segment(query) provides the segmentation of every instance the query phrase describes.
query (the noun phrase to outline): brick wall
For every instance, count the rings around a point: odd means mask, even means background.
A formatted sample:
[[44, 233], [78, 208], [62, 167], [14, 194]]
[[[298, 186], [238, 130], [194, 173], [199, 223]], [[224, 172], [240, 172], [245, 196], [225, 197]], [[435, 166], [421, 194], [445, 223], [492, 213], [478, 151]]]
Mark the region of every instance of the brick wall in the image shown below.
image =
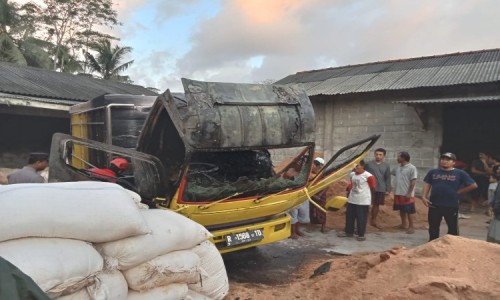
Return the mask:
[[[348, 144], [375, 134], [382, 134], [373, 149], [380, 147], [387, 149], [386, 161], [392, 166], [397, 166], [396, 156], [399, 151], [409, 151], [411, 158], [411, 163], [417, 167], [419, 174], [419, 179], [417, 183], [417, 194], [421, 193], [422, 179], [428, 170], [437, 166], [439, 154], [439, 148], [442, 142], [442, 133], [441, 110], [438, 105], [428, 112], [428, 128], [424, 130], [421, 122], [413, 108], [405, 104], [394, 104], [392, 100], [376, 99], [362, 99], [316, 100], [312, 96], [311, 100], [316, 114], [317, 151], [323, 151], [326, 159], [330, 158], [336, 151]], [[373, 159], [373, 154], [368, 154], [367, 160]]]

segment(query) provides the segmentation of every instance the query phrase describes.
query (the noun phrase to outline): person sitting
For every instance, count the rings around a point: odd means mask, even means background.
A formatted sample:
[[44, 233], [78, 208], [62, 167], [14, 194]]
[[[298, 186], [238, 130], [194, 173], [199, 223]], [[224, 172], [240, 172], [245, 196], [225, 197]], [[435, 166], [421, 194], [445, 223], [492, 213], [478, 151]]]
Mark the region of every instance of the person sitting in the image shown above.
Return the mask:
[[128, 167], [128, 161], [124, 158], [115, 158], [109, 164], [108, 168], [93, 168], [89, 169], [91, 175], [96, 178], [115, 183], [119, 175], [125, 171]]
[[45, 179], [40, 175], [37, 172], [47, 169], [49, 155], [46, 153], [31, 153], [28, 160], [28, 164], [21, 169], [14, 172], [8, 176], [8, 184], [31, 183], [46, 183]]

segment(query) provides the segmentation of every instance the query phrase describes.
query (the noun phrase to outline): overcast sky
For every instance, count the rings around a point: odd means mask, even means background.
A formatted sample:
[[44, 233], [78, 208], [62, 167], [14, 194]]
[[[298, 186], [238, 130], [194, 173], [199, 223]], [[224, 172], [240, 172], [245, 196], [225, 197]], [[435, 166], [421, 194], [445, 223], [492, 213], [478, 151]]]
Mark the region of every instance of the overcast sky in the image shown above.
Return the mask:
[[119, 19], [124, 25], [115, 29], [114, 34], [121, 38], [120, 45], [133, 47], [131, 58], [135, 60], [133, 66], [126, 72], [135, 83], [164, 90], [181, 91], [180, 77], [185, 77], [197, 80], [253, 83], [271, 79], [277, 80], [300, 71], [371, 62], [495, 48], [500, 48], [500, 16], [500, 1], [492, 0], [267, 0], [114, 0]]

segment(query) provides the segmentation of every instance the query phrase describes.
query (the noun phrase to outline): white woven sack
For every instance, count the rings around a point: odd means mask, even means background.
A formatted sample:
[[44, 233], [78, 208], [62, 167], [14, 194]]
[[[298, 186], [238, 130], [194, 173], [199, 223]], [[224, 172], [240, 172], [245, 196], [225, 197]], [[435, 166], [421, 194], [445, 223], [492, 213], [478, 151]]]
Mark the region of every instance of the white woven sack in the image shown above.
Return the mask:
[[111, 273], [101, 273], [95, 276], [95, 283], [74, 293], [60, 297], [54, 299], [56, 300], [119, 300], [126, 299], [128, 294], [128, 287], [126, 282], [123, 276], [120, 271], [116, 271]]
[[93, 300], [117, 300], [126, 299], [128, 294], [128, 288], [127, 283], [122, 273], [118, 271], [107, 273], [104, 272], [97, 275], [95, 281], [93, 285], [87, 287], [88, 294], [90, 295]]
[[134, 202], [139, 209], [149, 209], [149, 206], [141, 202], [142, 199], [140, 195], [137, 193], [133, 191], [126, 189], [126, 191], [127, 191]]
[[173, 251], [189, 249], [211, 237], [211, 234], [201, 225], [173, 211], [159, 209], [139, 210], [146, 221], [148, 226], [152, 231], [148, 234], [132, 237], [112, 242], [94, 245], [104, 258], [106, 268], [110, 270], [116, 269], [123, 270], [127, 270], [146, 262], [158, 256], [169, 253]]
[[15, 226], [0, 226], [0, 241], [26, 237], [53, 237], [77, 239], [92, 242], [107, 242], [150, 232], [135, 203], [128, 192], [123, 188], [115, 184], [100, 182], [70, 182], [68, 183], [22, 184], [0, 186], [0, 218], [4, 224], [15, 224]]
[[54, 298], [56, 300], [93, 300], [88, 293], [86, 288], [82, 288], [84, 289], [81, 289], [76, 292], [65, 296]]
[[201, 281], [194, 284], [189, 284], [189, 289], [217, 300], [222, 299], [227, 295], [229, 288], [228, 278], [223, 260], [218, 250], [215, 245], [208, 241], [205, 241], [198, 246], [193, 248], [192, 251], [200, 257], [201, 263], [201, 267], [206, 273], [206, 275], [202, 276]]
[[144, 292], [140, 292], [129, 290], [128, 296], [127, 300], [177, 300], [184, 299], [188, 292], [188, 288], [186, 284], [174, 283], [169, 285], [156, 288]]
[[173, 283], [195, 283], [199, 281], [201, 276], [199, 267], [200, 265], [200, 258], [196, 254], [189, 250], [180, 250], [171, 252], [157, 257], [147, 262], [122, 272], [130, 288], [137, 291], [143, 291]]
[[210, 297], [203, 295], [197, 292], [190, 289], [189, 289], [187, 294], [186, 297], [182, 300], [212, 300]]
[[94, 283], [94, 276], [103, 269], [103, 259], [95, 249], [89, 244], [85, 242], [76, 240], [51, 238], [26, 238], [2, 242], [0, 244], [0, 255], [33, 279], [41, 289], [52, 297], [55, 297], [76, 292], [82, 288]]

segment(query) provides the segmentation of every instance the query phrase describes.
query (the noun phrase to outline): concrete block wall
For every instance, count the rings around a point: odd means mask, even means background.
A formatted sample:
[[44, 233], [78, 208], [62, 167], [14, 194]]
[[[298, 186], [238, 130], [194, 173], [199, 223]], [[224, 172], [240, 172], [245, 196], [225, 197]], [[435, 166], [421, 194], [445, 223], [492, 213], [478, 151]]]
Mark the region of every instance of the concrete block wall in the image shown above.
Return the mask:
[[[405, 104], [392, 103], [393, 100], [375, 99], [338, 100], [332, 101], [315, 101], [311, 98], [316, 113], [317, 149], [324, 152], [325, 159], [329, 158], [343, 146], [375, 134], [381, 134], [380, 138], [372, 150], [381, 147], [387, 150], [386, 160], [392, 167], [397, 165], [396, 156], [399, 151], [409, 151], [411, 158], [411, 163], [417, 167], [419, 174], [419, 179], [417, 183], [417, 194], [421, 193], [422, 180], [428, 170], [437, 166], [440, 146], [442, 142], [442, 132], [441, 111], [437, 108], [428, 112], [428, 127], [424, 129], [420, 120], [412, 107]], [[373, 159], [372, 152], [365, 158], [369, 160]]]
[[19, 149], [16, 149], [16, 151], [12, 150], [3, 150], [3, 152], [1, 147], [0, 150], [0, 168], [21, 168], [26, 165], [27, 165], [30, 152], [26, 148], [24, 151]]

